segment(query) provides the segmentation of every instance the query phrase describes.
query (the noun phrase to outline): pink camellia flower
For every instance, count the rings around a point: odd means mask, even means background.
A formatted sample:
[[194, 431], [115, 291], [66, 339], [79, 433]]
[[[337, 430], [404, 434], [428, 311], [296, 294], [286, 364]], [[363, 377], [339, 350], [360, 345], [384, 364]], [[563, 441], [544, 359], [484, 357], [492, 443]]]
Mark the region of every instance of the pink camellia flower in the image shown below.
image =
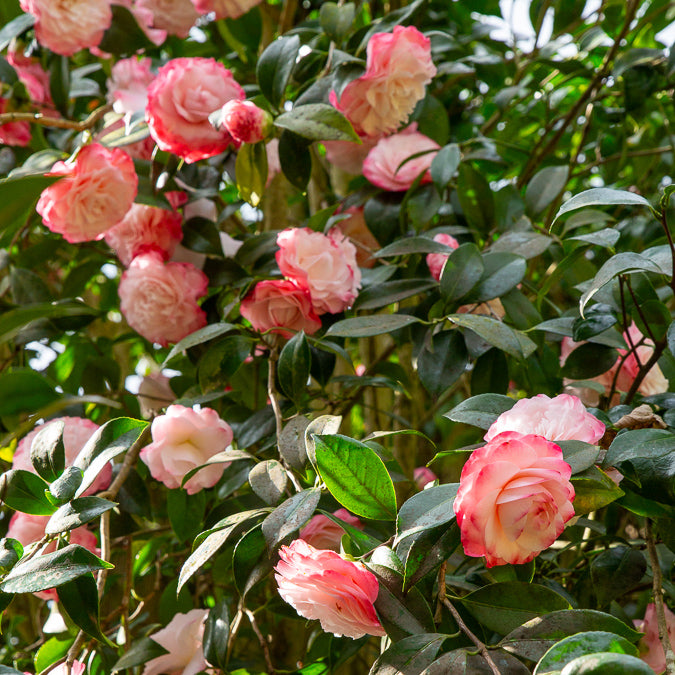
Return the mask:
[[[426, 262], [432, 277], [439, 282], [443, 268], [450, 254], [438, 253], [431, 253], [426, 256]], [[452, 236], [444, 233], [440, 233], [435, 235], [433, 239], [434, 241], [445, 245], [453, 249], [457, 249], [459, 246], [459, 242]]]
[[[153, 442], [141, 450], [140, 456], [150, 470], [153, 477], [171, 489], [180, 488], [183, 477], [191, 470], [205, 464], [210, 457], [226, 450], [233, 440], [232, 428], [211, 408], [203, 408], [198, 411], [181, 405], [170, 405], [165, 414], [155, 418], [152, 423], [151, 430]], [[205, 488], [213, 487], [220, 479], [228, 463], [217, 463], [204, 468], [187, 481], [184, 487], [189, 494], [195, 494]]]
[[[75, 660], [72, 665], [70, 672], [70, 675], [85, 675], [86, 671], [86, 665], [82, 662]], [[67, 664], [65, 662], [50, 671], [50, 675], [68, 675]]]
[[108, 100], [113, 106], [115, 112], [130, 116], [134, 114], [144, 112], [147, 105], [147, 91], [148, 87], [155, 77], [152, 71], [152, 60], [146, 57], [139, 59], [132, 57], [117, 61], [111, 68], [111, 77], [107, 80]]
[[197, 305], [197, 300], [207, 293], [208, 278], [199, 270], [189, 263], [163, 262], [161, 254], [156, 251], [151, 251], [135, 257], [121, 278], [118, 289], [121, 311], [131, 327], [144, 337], [163, 346], [176, 342], [206, 325], [206, 313]]
[[[660, 639], [655, 604], [650, 602], [646, 608], [644, 620], [633, 620], [636, 630], [645, 633], [638, 643], [640, 658], [658, 674], [663, 673], [666, 669], [665, 653]], [[664, 604], [664, 610], [668, 635], [671, 645], [675, 650], [675, 615]]]
[[248, 12], [252, 8], [262, 2], [262, 0], [192, 0], [197, 11], [201, 14], [205, 14], [215, 12], [215, 19], [232, 18], [237, 18]]
[[165, 31], [169, 34], [174, 35], [183, 39], [187, 38], [191, 27], [195, 24], [199, 14], [190, 0], [136, 0], [136, 5], [145, 10], [151, 12], [153, 19], [153, 26], [158, 29]]
[[250, 101], [243, 101], [234, 99], [225, 103], [220, 112], [219, 119], [221, 127], [225, 129], [236, 142], [243, 143], [256, 143], [262, 141], [271, 131], [273, 124], [271, 115]]
[[181, 226], [182, 220], [181, 214], [171, 210], [140, 204], [133, 204], [131, 208], [121, 222], [108, 230], [105, 234], [105, 241], [113, 249], [123, 265], [128, 267], [133, 259], [139, 254], [156, 250], [165, 261], [172, 256], [177, 244], [182, 240], [183, 234]]
[[35, 31], [37, 40], [40, 44], [55, 53], [70, 57], [81, 49], [97, 46], [101, 40], [105, 31], [110, 27], [112, 21], [111, 0], [40, 0], [20, 0], [21, 9], [25, 12], [30, 13], [36, 17]]
[[435, 473], [425, 466], [421, 466], [414, 469], [413, 476], [416, 485], [421, 491], [428, 484], [433, 482], [438, 479]]
[[[429, 168], [440, 147], [436, 142], [415, 130], [416, 125], [411, 125], [408, 129], [380, 140], [368, 154], [363, 164], [363, 175], [373, 184], [383, 189], [395, 192], [408, 190], [419, 175], [424, 173], [421, 183], [431, 182]], [[420, 152], [425, 154], [417, 156]]]
[[463, 468], [454, 507], [461, 533], [461, 539], [466, 555], [477, 557], [484, 556], [487, 567], [504, 564], [521, 564], [532, 560], [537, 554], [551, 545], [562, 532], [566, 524], [574, 515], [573, 500], [576, 492], [570, 482], [571, 466], [564, 461], [560, 447], [540, 436], [515, 432], [504, 432], [473, 452]]
[[[9, 146], [24, 147], [30, 143], [32, 136], [29, 122], [18, 121], [20, 122], [6, 122], [0, 126], [0, 144]], [[0, 114], [15, 112], [15, 110], [10, 109], [10, 104], [9, 99], [0, 97]]]
[[370, 38], [367, 48], [367, 66], [365, 74], [348, 84], [343, 91], [339, 99], [334, 91], [330, 94], [330, 102], [350, 120], [357, 132], [370, 136], [393, 133], [402, 123], [407, 121], [415, 106], [425, 95], [425, 87], [437, 73], [431, 58], [430, 40], [414, 27], [396, 26], [392, 33], [376, 33]]
[[[16, 512], [10, 519], [9, 526], [6, 537], [18, 540], [24, 548], [42, 539], [45, 534], [45, 529], [51, 516], [42, 516]], [[84, 526], [69, 531], [69, 543], [79, 545], [87, 549], [96, 555], [100, 555], [95, 534]], [[46, 600], [57, 600], [57, 591], [52, 588], [44, 591], [35, 592], [36, 596]], [[50, 553], [56, 550], [56, 542], [52, 542], [42, 553]]]
[[506, 431], [516, 431], [523, 434], [534, 434], [542, 436], [550, 441], [577, 440], [596, 445], [605, 433], [605, 425], [593, 415], [588, 412], [579, 398], [573, 395], [563, 394], [551, 398], [544, 394], [540, 394], [534, 397], [522, 399], [516, 402], [512, 408], [502, 413], [486, 432], [484, 439], [489, 441], [499, 434]]
[[183, 158], [189, 163], [223, 153], [234, 140], [227, 132], [216, 130], [209, 121], [209, 115], [222, 107], [228, 100], [245, 98], [245, 92], [224, 66], [211, 58], [175, 58], [161, 68], [148, 89], [148, 101], [146, 116], [152, 136], [161, 149], [175, 154]]
[[241, 302], [240, 311], [242, 316], [250, 322], [255, 330], [262, 332], [272, 330], [285, 338], [289, 338], [294, 334], [290, 331], [304, 330], [306, 334], [312, 334], [321, 328], [321, 321], [313, 309], [309, 292], [305, 289], [288, 280], [266, 280], [257, 283]]
[[[341, 539], [345, 531], [342, 527], [323, 514], [318, 514], [313, 517], [303, 528], [299, 533], [299, 538], [316, 549], [326, 549], [335, 551], [339, 551]], [[342, 508], [335, 511], [333, 515], [360, 530], [364, 528], [363, 523], [355, 516], [345, 509]]]
[[377, 579], [363, 564], [346, 560], [332, 550], [318, 550], [301, 539], [297, 539], [288, 546], [282, 546], [279, 551], [280, 560], [275, 569], [280, 596], [302, 616], [308, 619], [318, 619], [323, 630], [338, 636], [346, 636], [355, 639], [368, 635], [382, 636], [386, 634], [373, 608], [380, 588]]
[[380, 248], [379, 242], [376, 239], [368, 227], [365, 220], [363, 207], [353, 207], [346, 208], [342, 213], [350, 216], [336, 223], [335, 228], [345, 236], [349, 238], [356, 248], [356, 261], [359, 267], [372, 268], [375, 264], [376, 260], [372, 257], [372, 253]]
[[195, 675], [207, 669], [207, 665], [203, 652], [202, 642], [205, 622], [207, 614], [207, 610], [195, 609], [185, 613], [176, 613], [166, 627], [151, 635], [151, 639], [166, 649], [168, 653], [147, 662], [143, 671], [143, 675]]
[[[86, 443], [100, 426], [88, 419], [79, 417], [62, 417], [51, 420], [45, 424], [35, 428], [20, 440], [13, 456], [12, 469], [20, 469], [36, 473], [30, 458], [31, 448], [34, 440], [38, 433], [51, 424], [59, 421], [64, 423], [63, 440], [66, 466], [71, 466]], [[89, 496], [106, 489], [110, 484], [112, 476], [112, 466], [109, 462], [82, 496]]]
[[129, 210], [137, 194], [138, 179], [131, 156], [119, 148], [109, 149], [95, 143], [82, 148], [73, 163], [59, 161], [53, 166], [49, 175], [63, 175], [60, 180], [43, 190], [36, 207], [37, 212], [42, 216], [44, 224], [52, 231], [60, 234], [68, 241], [72, 243], [101, 239], [107, 230], [121, 221]]
[[313, 231], [308, 228], [290, 228], [280, 232], [277, 236], [277, 243], [280, 247], [276, 255], [276, 260], [283, 275], [293, 280], [300, 286], [309, 290], [314, 308], [317, 314], [341, 312], [352, 304], [361, 285], [361, 273], [356, 262], [356, 248], [341, 233], [333, 231], [328, 235]]

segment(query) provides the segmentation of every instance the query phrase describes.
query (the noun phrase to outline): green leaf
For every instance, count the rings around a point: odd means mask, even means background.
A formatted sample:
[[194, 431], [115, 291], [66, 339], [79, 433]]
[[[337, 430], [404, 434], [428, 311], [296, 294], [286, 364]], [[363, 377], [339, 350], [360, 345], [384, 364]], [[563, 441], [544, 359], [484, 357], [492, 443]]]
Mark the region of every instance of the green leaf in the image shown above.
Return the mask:
[[600, 453], [600, 448], [585, 442], [576, 440], [554, 441], [562, 449], [563, 455], [563, 459], [572, 467], [572, 475], [581, 472], [589, 468], [595, 464]]
[[44, 533], [52, 535], [71, 530], [93, 520], [102, 514], [114, 508], [117, 504], [108, 500], [93, 496], [74, 499], [73, 500], [57, 509], [53, 514], [47, 524]]
[[188, 558], [181, 569], [178, 582], [177, 592], [180, 592], [186, 582], [210, 559], [217, 553], [219, 549], [223, 546], [240, 523], [235, 523], [222, 529], [215, 530], [206, 536]]
[[278, 107], [283, 99], [285, 90], [297, 58], [300, 47], [300, 39], [298, 35], [281, 37], [269, 44], [258, 60], [256, 71], [259, 86], [263, 94], [274, 106]]
[[237, 154], [235, 172], [237, 187], [242, 198], [255, 208], [260, 204], [266, 184], [268, 174], [267, 151], [264, 143], [243, 143]]
[[293, 400], [299, 400], [307, 391], [311, 365], [311, 351], [303, 330], [292, 337], [284, 346], [279, 356], [277, 372], [282, 391]]
[[264, 519], [262, 526], [262, 533], [268, 548], [272, 550], [284, 539], [290, 534], [300, 529], [314, 514], [320, 500], [321, 490], [314, 488], [310, 488], [296, 494], [285, 501]]
[[110, 8], [112, 12], [112, 22], [110, 26], [105, 32], [98, 46], [101, 51], [118, 56], [131, 55], [142, 49], [151, 49], [155, 47], [139, 26], [134, 16], [129, 9], [123, 6], [114, 4]]
[[650, 203], [643, 197], [631, 192], [605, 188], [594, 188], [578, 194], [574, 196], [563, 204], [558, 211], [554, 219], [553, 224], [563, 215], [572, 211], [584, 208], [599, 206], [614, 206], [618, 205], [639, 206], [645, 206], [651, 209]]
[[472, 243], [466, 243], [461, 245], [450, 254], [442, 270], [440, 281], [440, 293], [447, 302], [455, 302], [469, 293], [476, 285], [483, 276], [484, 268], [484, 261], [477, 246]]
[[274, 121], [275, 126], [291, 131], [298, 135], [311, 141], [352, 141], [357, 143], [361, 142], [348, 119], [334, 107], [328, 104], [317, 103], [297, 106], [290, 111], [281, 114]]
[[38, 475], [48, 482], [56, 480], [65, 469], [65, 450], [63, 441], [64, 421], [56, 420], [38, 431], [32, 442], [30, 449], [30, 456], [31, 462]]
[[518, 255], [529, 260], [540, 255], [549, 248], [554, 241], [551, 237], [535, 232], [508, 232], [502, 235], [490, 248], [490, 252], [505, 252]]
[[425, 236], [413, 236], [399, 239], [384, 247], [372, 255], [375, 258], [382, 258], [399, 256], [420, 253], [441, 253], [448, 254], [452, 253], [452, 249], [446, 245]]
[[569, 177], [569, 169], [567, 165], [547, 167], [537, 172], [530, 181], [527, 186], [525, 196], [525, 202], [528, 212], [534, 216], [540, 213], [552, 203], [564, 189]]
[[487, 393], [489, 394], [480, 394], [467, 399], [443, 415], [453, 421], [472, 425], [487, 430], [502, 413], [512, 408], [515, 403], [514, 399], [504, 395]]
[[208, 325], [192, 333], [174, 345], [167, 356], [164, 360], [161, 367], [163, 368], [178, 354], [198, 345], [225, 334], [235, 328], [234, 324], [223, 322]]
[[233, 557], [233, 568], [235, 584], [243, 598], [255, 585], [269, 574], [273, 566], [273, 561], [268, 552], [265, 539], [259, 525], [248, 532], [236, 545]]
[[484, 233], [488, 232], [494, 225], [494, 198], [489, 185], [484, 176], [468, 164], [461, 164], [459, 168], [459, 175], [457, 183], [457, 196], [465, 217], [470, 227]]
[[290, 183], [301, 191], [305, 190], [311, 176], [312, 166], [312, 155], [309, 148], [311, 142], [303, 138], [303, 137], [288, 130], [284, 130], [280, 136], [278, 150], [281, 169], [285, 177]]
[[6, 574], [19, 560], [22, 557], [24, 549], [22, 545], [18, 540], [11, 538], [0, 539], [0, 574]]
[[582, 342], [600, 333], [616, 324], [618, 320], [614, 309], [608, 305], [599, 303], [589, 308], [584, 319], [580, 317], [575, 320], [573, 326], [573, 339], [577, 342]]
[[206, 506], [206, 493], [202, 490], [190, 496], [183, 488], [169, 490], [167, 494], [167, 510], [172, 529], [180, 541], [186, 541], [193, 538], [202, 530]]
[[574, 380], [581, 380], [590, 379], [606, 372], [615, 364], [618, 358], [618, 354], [616, 349], [603, 345], [589, 342], [582, 344], [574, 349], [568, 356], [562, 369], [563, 376]]
[[642, 552], [627, 546], [620, 545], [609, 549], [601, 553], [593, 559], [590, 570], [593, 589], [600, 605], [606, 605], [633, 589], [642, 580], [647, 568], [647, 562]]
[[404, 540], [402, 546], [397, 547], [397, 551], [407, 549], [407, 555], [405, 556], [404, 587], [405, 592], [417, 584], [422, 578], [436, 569], [449, 558], [449, 557], [461, 543], [459, 528], [455, 522], [449, 526], [445, 525], [425, 530]]
[[259, 497], [267, 504], [272, 505], [277, 504], [282, 497], [288, 483], [288, 479], [286, 471], [281, 463], [275, 460], [266, 460], [255, 465], [249, 473], [248, 480], [252, 490]]
[[423, 385], [428, 392], [434, 396], [439, 396], [458, 380], [465, 371], [469, 360], [464, 338], [460, 332], [455, 330], [437, 332], [431, 339], [430, 344], [424, 346], [417, 359], [417, 366], [418, 374]]
[[521, 256], [505, 252], [489, 252], [482, 255], [484, 266], [483, 274], [478, 282], [464, 298], [465, 302], [472, 303], [482, 302], [496, 298], [515, 288], [523, 280], [527, 267], [527, 261]]
[[455, 517], [453, 505], [459, 486], [458, 482], [431, 487], [414, 495], [402, 505], [397, 518], [397, 533], [395, 542], [397, 543], [410, 536], [431, 528], [451, 522]]
[[205, 624], [203, 638], [203, 645], [204, 657], [209, 664], [224, 671], [227, 665], [227, 649], [229, 634], [229, 614], [227, 603], [223, 600], [210, 609]]
[[675, 356], [675, 321], [670, 324], [668, 328], [666, 338], [667, 336], [667, 342], [668, 348], [672, 355]]
[[571, 608], [567, 600], [556, 592], [545, 586], [523, 582], [511, 581], [485, 586], [461, 598], [460, 602], [479, 623], [489, 630], [506, 635], [529, 620], [554, 611]]
[[82, 470], [77, 467], [72, 466], [66, 468], [61, 476], [49, 485], [49, 492], [57, 503], [62, 503], [70, 500], [75, 496], [78, 489], [82, 482], [83, 476]]
[[567, 238], [570, 240], [589, 243], [607, 248], [613, 248], [620, 238], [621, 234], [619, 231], [613, 228], [607, 228], [587, 234], [579, 235]]
[[580, 656], [602, 652], [608, 652], [638, 656], [638, 649], [624, 638], [617, 634], [601, 631], [588, 631], [565, 638], [549, 649], [539, 662], [534, 671], [534, 675], [559, 675], [563, 668], [571, 661]]
[[57, 590], [59, 601], [72, 621], [83, 631], [88, 635], [110, 646], [114, 645], [101, 633], [99, 614], [99, 601], [96, 581], [91, 573], [87, 573], [59, 586]]
[[19, 470], [9, 470], [0, 476], [0, 501], [15, 510], [33, 515], [50, 515], [55, 511], [55, 507], [45, 494], [48, 487], [44, 480], [35, 474], [27, 471], [18, 469]]
[[619, 635], [633, 642], [637, 642], [641, 635], [622, 621], [611, 615], [599, 611], [587, 609], [572, 609], [551, 612], [541, 617], [534, 618], [510, 632], [499, 644], [506, 650], [531, 661], [538, 661], [555, 644], [562, 639], [576, 633], [591, 631], [605, 631]]
[[314, 435], [316, 466], [328, 489], [336, 500], [347, 509], [359, 516], [372, 519], [391, 520], [396, 518], [396, 497], [392, 480], [383, 462], [377, 454], [366, 445], [350, 438], [338, 434], [334, 435]]
[[399, 279], [396, 280], [373, 285], [360, 292], [354, 303], [354, 309], [374, 309], [383, 307], [424, 292], [437, 286], [436, 281], [428, 279]]
[[349, 2], [339, 6], [336, 2], [323, 2], [320, 9], [319, 18], [322, 30], [334, 41], [339, 43], [344, 39], [349, 32], [355, 17], [355, 6], [353, 2]]
[[[0, 51], [4, 51], [7, 46], [9, 46], [10, 42], [33, 26], [37, 20], [35, 15], [28, 13], [23, 13], [13, 19], [0, 30]], [[7, 202], [0, 202], [1, 203], [7, 204]]]
[[441, 649], [443, 643], [449, 636], [444, 634], [430, 633], [424, 633], [419, 635], [411, 635], [393, 643], [383, 652], [372, 666], [369, 675], [397, 675], [398, 673], [419, 674], [433, 662]]
[[381, 314], [377, 315], [350, 318], [338, 321], [331, 326], [325, 336], [342, 337], [368, 337], [391, 332], [405, 327], [415, 323], [419, 323], [420, 319], [411, 315], [391, 314]]
[[448, 186], [458, 170], [461, 159], [461, 152], [459, 146], [454, 142], [443, 147], [436, 155], [432, 161], [430, 169], [431, 177], [439, 191]]
[[36, 672], [41, 672], [61, 659], [65, 658], [69, 649], [75, 640], [75, 636], [65, 635], [67, 636], [53, 637], [44, 642], [37, 652], [35, 659], [35, 666]]
[[[183, 233], [183, 238], [181, 241], [181, 245], [190, 250], [202, 254], [221, 257], [223, 253], [222, 245], [217, 226], [210, 219], [199, 217], [193, 217], [183, 223], [182, 227]], [[245, 170], [241, 170], [243, 175]], [[236, 177], [239, 178], [238, 172]]]
[[575, 497], [573, 503], [576, 515], [582, 515], [603, 507], [621, 497], [625, 493], [606, 474], [595, 466], [591, 466], [583, 472], [572, 477], [571, 482], [575, 490]]
[[112, 668], [112, 673], [114, 673], [142, 665], [155, 658], [169, 653], [169, 651], [153, 640], [149, 637], [145, 637], [133, 643], [130, 649], [116, 662]]
[[627, 654], [602, 652], [598, 653], [588, 654], [578, 657], [567, 663], [564, 670], [565, 675], [654, 675], [654, 670], [641, 659]]
[[52, 553], [36, 556], [25, 562], [21, 562], [15, 566], [0, 584], [0, 590], [7, 593], [22, 593], [43, 591], [61, 585], [90, 572], [102, 569], [110, 569], [115, 566], [102, 560], [86, 549], [76, 544], [71, 544]]
[[454, 324], [471, 330], [488, 343], [519, 359], [526, 359], [536, 351], [537, 345], [523, 333], [513, 329], [496, 319], [484, 315], [464, 314], [452, 314], [445, 317]]

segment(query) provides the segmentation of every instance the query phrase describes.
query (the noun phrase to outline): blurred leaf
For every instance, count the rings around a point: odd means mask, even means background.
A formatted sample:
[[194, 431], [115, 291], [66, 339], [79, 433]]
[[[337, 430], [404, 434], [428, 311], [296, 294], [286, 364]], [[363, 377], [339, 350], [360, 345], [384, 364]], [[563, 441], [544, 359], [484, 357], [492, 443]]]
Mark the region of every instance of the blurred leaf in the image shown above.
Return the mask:
[[324, 2], [321, 4], [319, 16], [321, 28], [331, 39], [339, 43], [344, 39], [349, 32], [355, 17], [355, 6], [353, 2], [349, 2], [339, 6], [336, 2]]
[[183, 488], [178, 488], [167, 491], [167, 510], [172, 529], [180, 541], [186, 541], [196, 536], [202, 530], [206, 508], [206, 492], [202, 490], [190, 496]]
[[461, 164], [459, 168], [459, 175], [457, 183], [457, 196], [465, 217], [470, 227], [482, 233], [488, 232], [494, 225], [494, 199], [491, 189], [484, 176], [468, 164]]
[[263, 94], [274, 106], [278, 107], [283, 99], [285, 90], [297, 58], [300, 47], [300, 39], [297, 35], [281, 37], [274, 41], [267, 47], [258, 60], [256, 71], [258, 83]]
[[564, 189], [569, 177], [569, 167], [565, 165], [563, 166], [552, 166], [542, 169], [536, 173], [527, 185], [525, 196], [525, 203], [529, 213], [534, 216], [540, 213], [553, 202]]
[[437, 154], [432, 161], [430, 169], [431, 178], [440, 192], [447, 187], [457, 172], [461, 159], [461, 152], [459, 146], [454, 142], [443, 147]]
[[36, 22], [36, 16], [29, 13], [25, 13], [18, 16], [2, 27], [0, 31], [0, 51], [4, 51], [11, 41], [32, 27]]
[[154, 48], [153, 44], [139, 26], [134, 16], [129, 9], [121, 5], [113, 4], [110, 8], [112, 12], [112, 22], [110, 26], [105, 32], [98, 46], [99, 50], [118, 56], [130, 56], [143, 49]]
[[327, 331], [326, 336], [341, 337], [368, 337], [385, 333], [389, 333], [414, 323], [419, 323], [419, 319], [410, 315], [388, 314], [375, 315], [351, 318], [342, 320], [335, 323]]
[[449, 255], [452, 251], [451, 248], [426, 236], [413, 236], [399, 239], [384, 247], [372, 255], [375, 258], [381, 258], [412, 254], [417, 253], [444, 253]]
[[469, 360], [464, 338], [458, 330], [449, 330], [436, 333], [431, 339], [430, 344], [424, 346], [417, 359], [417, 370], [421, 381], [426, 390], [434, 396], [439, 396], [457, 381], [464, 373], [468, 365]]
[[243, 143], [237, 154], [235, 173], [238, 191], [241, 197], [255, 208], [260, 204], [265, 188], [268, 174], [267, 151], [264, 143]]
[[213, 256], [222, 256], [223, 251], [218, 229], [216, 225], [210, 220], [206, 218], [197, 217], [188, 219], [182, 226], [183, 238], [181, 241], [181, 245], [190, 250], [195, 252]]
[[282, 391], [293, 400], [299, 400], [307, 391], [311, 365], [311, 352], [304, 331], [299, 331], [284, 346], [279, 356], [277, 374]]
[[591, 564], [590, 571], [594, 591], [600, 605], [606, 605], [633, 589], [642, 579], [647, 569], [647, 563], [643, 553], [638, 550], [625, 546], [620, 545], [606, 550], [594, 558]]
[[599, 206], [614, 206], [618, 205], [639, 206], [645, 206], [651, 209], [651, 205], [648, 200], [641, 196], [632, 192], [625, 191], [606, 188], [592, 188], [592, 189], [579, 193], [568, 200], [560, 207], [553, 221], [553, 225], [563, 215], [578, 209]]

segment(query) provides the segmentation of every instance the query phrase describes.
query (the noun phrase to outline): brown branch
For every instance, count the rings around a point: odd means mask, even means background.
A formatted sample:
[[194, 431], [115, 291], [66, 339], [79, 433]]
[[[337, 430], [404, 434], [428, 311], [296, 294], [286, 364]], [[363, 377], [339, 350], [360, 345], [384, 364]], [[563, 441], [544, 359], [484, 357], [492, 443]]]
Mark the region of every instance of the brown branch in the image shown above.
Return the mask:
[[245, 608], [245, 613], [250, 622], [253, 629], [258, 639], [264, 655], [268, 673], [271, 675], [275, 675], [276, 671], [272, 663], [268, 643], [257, 624], [254, 614], [249, 610]]
[[112, 111], [112, 106], [107, 104], [96, 109], [84, 120], [80, 122], [45, 115], [41, 112], [32, 113], [26, 112], [12, 112], [0, 114], [0, 125], [13, 122], [27, 122], [42, 126], [65, 129], [70, 129], [78, 132], [87, 130], [92, 127], [108, 112]]

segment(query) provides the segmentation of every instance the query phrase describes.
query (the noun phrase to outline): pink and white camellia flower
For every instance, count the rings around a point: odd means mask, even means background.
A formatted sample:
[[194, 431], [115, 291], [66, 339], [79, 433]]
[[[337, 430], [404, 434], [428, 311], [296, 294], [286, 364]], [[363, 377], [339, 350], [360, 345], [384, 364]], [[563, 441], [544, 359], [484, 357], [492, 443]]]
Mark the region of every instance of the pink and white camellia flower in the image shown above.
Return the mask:
[[358, 133], [369, 136], [393, 133], [403, 123], [407, 121], [415, 106], [425, 95], [425, 88], [437, 72], [431, 58], [430, 40], [414, 27], [396, 26], [392, 33], [376, 33], [370, 38], [367, 48], [367, 66], [364, 74], [347, 85], [339, 98], [335, 92], [331, 92], [330, 102], [349, 119]]
[[[450, 254], [438, 253], [431, 253], [426, 256], [426, 262], [432, 277], [439, 282], [443, 268]], [[452, 236], [444, 233], [440, 233], [433, 236], [433, 241], [443, 244], [453, 249], [457, 249], [459, 246], [459, 242]]]
[[282, 546], [279, 551], [280, 560], [275, 569], [275, 576], [281, 597], [306, 619], [318, 619], [323, 630], [338, 636], [346, 636], [355, 639], [367, 635], [384, 636], [385, 632], [376, 614], [374, 606], [379, 590], [377, 578], [363, 564], [347, 560], [332, 550], [318, 550], [301, 539], [297, 539], [288, 546]]
[[340, 233], [334, 230], [328, 235], [313, 231], [308, 228], [288, 228], [277, 235], [279, 250], [276, 254], [276, 260], [283, 275], [291, 279], [300, 286], [309, 290], [313, 306], [317, 314], [341, 312], [352, 304], [361, 285], [361, 272], [356, 262], [356, 250], [353, 244]]
[[262, 332], [270, 330], [286, 338], [290, 338], [294, 331], [304, 330], [306, 334], [312, 334], [321, 328], [321, 321], [314, 311], [310, 295], [308, 290], [299, 286], [291, 280], [262, 280], [249, 292], [241, 302], [240, 311], [241, 315], [249, 321], [255, 330]]
[[208, 666], [204, 657], [202, 642], [205, 622], [207, 614], [207, 610], [195, 609], [185, 613], [176, 613], [166, 627], [151, 635], [151, 639], [165, 648], [169, 652], [147, 662], [143, 671], [143, 675], [193, 675], [207, 670]]
[[418, 489], [422, 490], [428, 484], [433, 482], [438, 479], [435, 473], [425, 466], [421, 466], [414, 469], [413, 475], [414, 481]]
[[[339, 551], [341, 539], [345, 532], [343, 528], [332, 520], [323, 514], [317, 514], [311, 518], [309, 522], [305, 525], [299, 533], [299, 538], [316, 549], [326, 549], [335, 551]], [[360, 530], [363, 530], [364, 525], [359, 518], [352, 515], [347, 509], [342, 508], [335, 511], [333, 515]]]
[[[656, 610], [654, 603], [649, 603], [646, 608], [644, 620], [633, 620], [636, 630], [645, 633], [638, 644], [640, 658], [658, 674], [663, 673], [666, 669], [666, 661], [662, 643], [660, 639]], [[668, 635], [671, 646], [675, 650], [675, 614], [664, 605], [664, 610]]]
[[261, 0], [192, 0], [197, 11], [201, 14], [206, 14], [214, 11], [216, 19], [231, 18], [237, 18], [243, 15], [263, 1]]
[[207, 293], [208, 278], [191, 264], [174, 262], [164, 263], [161, 254], [156, 251], [151, 251], [135, 257], [121, 278], [118, 289], [120, 300], [120, 309], [130, 326], [146, 339], [164, 346], [177, 342], [191, 333], [206, 325], [206, 313], [197, 305], [197, 300]]
[[[429, 168], [440, 147], [437, 143], [428, 137], [416, 131], [416, 125], [412, 125], [403, 131], [380, 140], [368, 154], [363, 164], [363, 175], [373, 184], [388, 191], [397, 192], [408, 190], [420, 174], [424, 174], [420, 183], [431, 182]], [[425, 154], [417, 156], [420, 152]]]
[[151, 251], [157, 251], [164, 260], [168, 260], [173, 254], [177, 244], [182, 240], [183, 232], [181, 227], [182, 217], [180, 213], [166, 209], [134, 203], [121, 222], [108, 230], [105, 234], [105, 241], [113, 249], [123, 265], [128, 266], [137, 255]]
[[578, 397], [564, 393], [551, 399], [543, 393], [531, 398], [519, 399], [511, 409], [502, 413], [486, 432], [484, 439], [489, 441], [499, 434], [506, 431], [516, 431], [523, 434], [537, 434], [551, 441], [577, 440], [596, 445], [605, 433], [605, 425], [588, 411]]
[[576, 492], [570, 482], [571, 466], [564, 461], [560, 447], [540, 436], [512, 431], [499, 434], [484, 446], [475, 450], [463, 468], [454, 507], [460, 529], [463, 548], [467, 556], [484, 557], [487, 567], [505, 564], [520, 564], [528, 562], [554, 542], [574, 515], [573, 500]]
[[190, 163], [222, 153], [234, 142], [227, 131], [217, 131], [209, 121], [209, 115], [218, 110], [227, 102], [233, 99], [245, 99], [244, 89], [234, 80], [231, 72], [213, 58], [186, 57], [173, 59], [159, 69], [158, 75], [149, 86], [146, 113], [151, 135], [161, 149], [176, 154]]
[[20, 0], [20, 8], [36, 17], [35, 31], [37, 40], [40, 44], [55, 53], [66, 56], [70, 56], [83, 49], [97, 46], [112, 23], [111, 0], [34, 0]]
[[107, 80], [108, 100], [113, 106], [115, 112], [130, 116], [134, 114], [144, 112], [147, 105], [147, 89], [156, 76], [152, 71], [152, 60], [146, 57], [139, 59], [132, 57], [117, 61], [111, 68], [111, 77]]
[[153, 17], [153, 26], [158, 29], [165, 31], [169, 34], [178, 36], [183, 39], [188, 37], [190, 29], [195, 23], [199, 15], [191, 1], [192, 0], [135, 0], [138, 7], [150, 12]]
[[243, 143], [258, 143], [268, 136], [273, 126], [273, 121], [271, 115], [251, 101], [243, 101], [234, 99], [225, 103], [220, 112], [219, 117], [221, 127], [225, 129], [236, 142]]
[[[155, 418], [151, 424], [152, 443], [141, 450], [140, 457], [148, 467], [153, 477], [171, 489], [180, 488], [182, 479], [190, 470], [203, 465], [214, 455], [224, 451], [229, 447], [233, 439], [232, 429], [213, 409], [205, 408], [198, 410], [175, 404], [168, 407], [165, 414]], [[229, 463], [218, 463], [203, 468], [187, 481], [184, 487], [190, 495], [203, 489], [212, 487], [218, 482]]]
[[52, 231], [61, 234], [70, 244], [101, 239], [106, 231], [121, 221], [130, 209], [137, 194], [138, 179], [131, 156], [119, 148], [110, 149], [95, 143], [83, 147], [73, 162], [57, 162], [52, 168], [49, 175], [63, 175], [61, 179], [43, 190], [36, 207], [37, 212], [42, 216], [44, 224]]
[[[36, 473], [31, 461], [30, 455], [33, 442], [38, 433], [50, 425], [59, 422], [64, 422], [63, 440], [66, 466], [72, 466], [79, 453], [100, 426], [88, 419], [79, 417], [62, 417], [51, 420], [45, 424], [35, 428], [19, 441], [13, 457], [12, 468], [24, 470]], [[112, 477], [112, 465], [107, 463], [83, 496], [89, 496], [106, 489], [110, 484]]]

